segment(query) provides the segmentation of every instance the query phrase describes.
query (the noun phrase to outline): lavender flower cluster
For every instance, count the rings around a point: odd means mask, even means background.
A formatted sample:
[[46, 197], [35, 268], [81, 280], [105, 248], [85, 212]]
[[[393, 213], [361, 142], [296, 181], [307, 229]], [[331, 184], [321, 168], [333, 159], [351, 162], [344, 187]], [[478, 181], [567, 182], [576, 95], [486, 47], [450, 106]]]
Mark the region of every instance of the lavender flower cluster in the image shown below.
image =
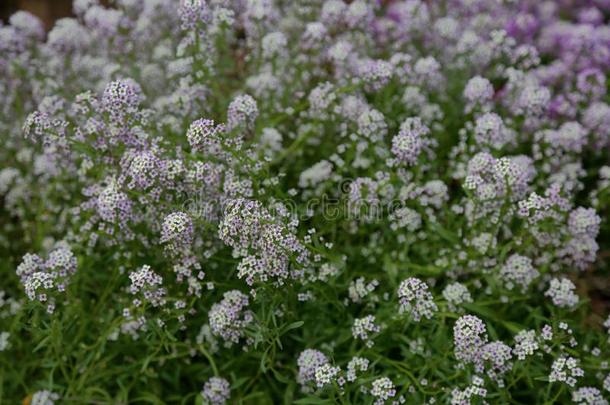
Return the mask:
[[21, 10], [0, 24], [0, 245], [0, 402], [37, 404], [84, 403], [286, 403], [399, 404], [552, 403], [607, 404], [610, 397], [610, 269], [607, 258], [610, 245], [610, 0], [314, 0], [285, 2], [277, 0], [74, 0], [72, 17], [59, 19], [48, 32], [36, 16]]

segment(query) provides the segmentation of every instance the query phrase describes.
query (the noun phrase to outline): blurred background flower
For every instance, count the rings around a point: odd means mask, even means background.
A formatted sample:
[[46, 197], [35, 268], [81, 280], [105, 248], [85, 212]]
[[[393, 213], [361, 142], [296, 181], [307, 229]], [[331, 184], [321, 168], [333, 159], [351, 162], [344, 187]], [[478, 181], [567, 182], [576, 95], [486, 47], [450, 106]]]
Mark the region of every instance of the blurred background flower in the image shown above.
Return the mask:
[[55, 20], [64, 17], [72, 15], [72, 0], [2, 0], [0, 3], [0, 18], [4, 24], [7, 22], [9, 17], [17, 10], [24, 10], [28, 11], [42, 19], [47, 30], [51, 28]]

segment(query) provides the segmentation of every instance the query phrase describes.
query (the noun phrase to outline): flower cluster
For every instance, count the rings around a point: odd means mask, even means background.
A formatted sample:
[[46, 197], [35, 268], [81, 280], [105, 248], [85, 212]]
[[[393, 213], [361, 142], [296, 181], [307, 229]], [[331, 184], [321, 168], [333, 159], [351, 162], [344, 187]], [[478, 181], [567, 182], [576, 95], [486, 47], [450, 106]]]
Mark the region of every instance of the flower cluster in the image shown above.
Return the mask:
[[506, 288], [511, 289], [518, 285], [524, 292], [540, 273], [533, 267], [531, 259], [517, 254], [514, 254], [509, 257], [507, 261], [502, 267], [500, 271], [500, 278], [504, 281]]
[[572, 397], [572, 401], [577, 404], [586, 405], [596, 404], [597, 405], [607, 405], [608, 401], [604, 399], [599, 389], [592, 387], [581, 387], [573, 392]]
[[550, 281], [548, 290], [545, 292], [545, 296], [550, 297], [555, 306], [572, 309], [579, 303], [579, 297], [574, 292], [576, 286], [568, 279], [564, 278], [560, 279], [554, 278]]
[[315, 373], [315, 382], [317, 387], [321, 388], [326, 386], [337, 380], [337, 377], [341, 370], [339, 367], [334, 367], [327, 363], [316, 368]]
[[562, 357], [564, 356], [558, 358], [553, 362], [551, 372], [549, 375], [549, 382], [564, 382], [570, 386], [574, 386], [576, 383], [578, 378], [583, 376], [584, 372], [578, 365], [577, 359], [570, 357]]
[[208, 403], [212, 405], [222, 405], [226, 403], [230, 398], [230, 386], [229, 382], [225, 379], [220, 377], [211, 377], [204, 385], [201, 394], [204, 399]]
[[378, 333], [381, 329], [379, 325], [375, 324], [375, 316], [369, 314], [367, 317], [355, 319], [352, 328], [352, 334], [355, 339], [359, 339], [365, 342], [367, 347], [371, 347], [375, 344], [371, 339], [371, 334]]
[[353, 357], [347, 365], [347, 375], [346, 377], [348, 382], [352, 382], [356, 380], [358, 373], [366, 372], [368, 369], [370, 363], [368, 359], [360, 357]]
[[443, 296], [447, 302], [450, 310], [455, 312], [459, 311], [460, 304], [467, 303], [472, 303], [473, 301], [472, 297], [467, 287], [462, 284], [457, 282], [446, 285], [442, 293]]
[[374, 404], [379, 405], [385, 404], [387, 400], [392, 398], [396, 396], [396, 390], [394, 385], [392, 381], [387, 377], [382, 377], [373, 381], [370, 392], [375, 399]]
[[174, 212], [164, 218], [161, 231], [161, 242], [166, 244], [169, 249], [173, 251], [183, 248], [187, 248], [193, 243], [193, 228], [192, 221], [186, 213], [182, 212]]
[[425, 138], [430, 132], [429, 128], [424, 125], [419, 117], [409, 118], [402, 123], [400, 127], [400, 131], [392, 140], [392, 152], [396, 157], [399, 162], [405, 163], [411, 165], [416, 165], [417, 159], [426, 143]]
[[457, 320], [453, 328], [454, 344], [454, 354], [457, 359], [469, 363], [476, 363], [479, 359], [481, 355], [481, 350], [488, 340], [486, 328], [483, 322], [475, 316], [469, 315], [464, 315]]
[[17, 268], [16, 273], [20, 278], [25, 290], [27, 297], [31, 300], [36, 300], [47, 303], [47, 311], [52, 313], [55, 308], [55, 300], [54, 296], [58, 292], [64, 292], [71, 278], [77, 270], [77, 259], [75, 255], [65, 243], [59, 243], [55, 249], [50, 252], [46, 260], [41, 259], [38, 255], [26, 254]]
[[38, 391], [33, 394], [29, 403], [32, 405], [54, 405], [60, 398], [58, 394], [47, 390], [41, 390], [43, 391]]
[[162, 287], [163, 281], [159, 275], [152, 271], [150, 266], [144, 265], [139, 269], [129, 274], [129, 278], [131, 282], [130, 288], [129, 290], [132, 295], [141, 295], [143, 300], [137, 298], [132, 301], [134, 305], [138, 306], [144, 303], [149, 303], [153, 306], [159, 306], [165, 303], [166, 290]]
[[419, 279], [415, 278], [409, 278], [401, 282], [398, 289], [398, 295], [400, 307], [399, 309], [400, 313], [408, 312], [415, 322], [419, 322], [423, 316], [428, 319], [432, 318], [434, 312], [438, 309], [429, 290], [427, 285]]
[[238, 277], [244, 278], [250, 286], [256, 281], [264, 282], [270, 280], [274, 280], [281, 284], [288, 278], [298, 278], [302, 276], [303, 268], [309, 261], [309, 252], [291, 231], [291, 229], [275, 218], [258, 202], [244, 199], [237, 199], [229, 202], [223, 219], [219, 226], [219, 235], [222, 241], [234, 248], [236, 254], [243, 257], [238, 267]]
[[455, 388], [451, 393], [451, 405], [466, 405], [470, 404], [474, 397], [478, 397], [485, 398], [487, 395], [487, 391], [484, 387], [484, 381], [482, 378], [474, 376], [472, 380], [472, 384], [462, 390]]
[[306, 349], [300, 353], [297, 360], [298, 370], [298, 376], [297, 381], [303, 386], [310, 382], [315, 381], [316, 370], [320, 367], [328, 363], [327, 357], [319, 351], [314, 349]]
[[221, 302], [213, 304], [208, 314], [210, 327], [213, 334], [222, 337], [225, 341], [227, 345], [238, 343], [240, 338], [244, 335], [244, 330], [249, 324], [253, 322], [253, 315], [247, 308], [249, 304], [249, 298], [238, 290], [232, 290], [225, 293]]

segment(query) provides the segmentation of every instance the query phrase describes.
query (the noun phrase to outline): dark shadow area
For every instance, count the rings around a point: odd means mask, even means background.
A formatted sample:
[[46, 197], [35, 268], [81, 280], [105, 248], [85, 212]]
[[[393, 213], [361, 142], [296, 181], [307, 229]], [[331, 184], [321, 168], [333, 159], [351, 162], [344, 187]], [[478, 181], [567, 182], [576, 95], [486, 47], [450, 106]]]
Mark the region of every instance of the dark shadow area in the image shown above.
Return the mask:
[[57, 19], [64, 17], [72, 16], [72, 0], [0, 0], [0, 19], [6, 24], [11, 15], [18, 10], [25, 10], [30, 12], [40, 18], [43, 22], [47, 30], [49, 30]]

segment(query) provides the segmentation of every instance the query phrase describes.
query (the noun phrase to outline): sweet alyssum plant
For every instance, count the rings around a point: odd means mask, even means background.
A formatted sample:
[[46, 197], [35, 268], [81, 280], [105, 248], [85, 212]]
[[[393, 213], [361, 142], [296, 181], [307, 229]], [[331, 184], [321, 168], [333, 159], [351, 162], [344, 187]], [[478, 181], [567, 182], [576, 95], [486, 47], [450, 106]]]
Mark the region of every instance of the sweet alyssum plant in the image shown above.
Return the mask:
[[59, 19], [48, 33], [36, 17], [19, 11], [0, 29], [1, 238], [0, 345], [0, 396], [5, 403], [52, 404], [148, 403], [157, 404], [401, 404], [554, 403], [607, 404], [610, 396], [608, 267], [610, 187], [610, 112], [607, 75], [610, 64], [609, 1], [469, 0], [420, 1], [116, 0], [106, 7], [94, 0], [74, 0], [74, 18]]

